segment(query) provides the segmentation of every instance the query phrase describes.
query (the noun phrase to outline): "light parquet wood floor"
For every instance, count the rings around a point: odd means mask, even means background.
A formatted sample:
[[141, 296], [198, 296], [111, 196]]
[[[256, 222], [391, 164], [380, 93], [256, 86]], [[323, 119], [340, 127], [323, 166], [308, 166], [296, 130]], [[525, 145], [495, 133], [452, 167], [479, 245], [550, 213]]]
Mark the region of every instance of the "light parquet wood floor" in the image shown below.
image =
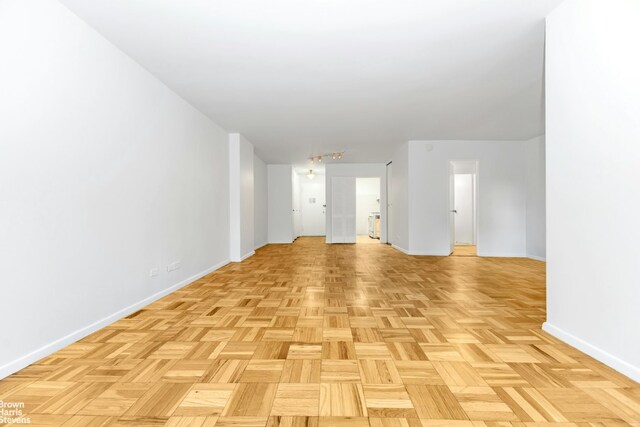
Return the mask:
[[544, 264], [533, 260], [466, 257], [409, 257], [385, 245], [324, 245], [321, 238], [301, 238], [292, 245], [270, 245], [242, 263], [229, 265], [13, 375], [0, 382], [0, 399], [6, 402], [23, 402], [33, 425], [96, 426], [100, 425], [254, 427], [315, 427], [532, 426], [607, 426], [640, 424], [640, 385], [539, 330], [545, 318]]
[[476, 246], [474, 245], [455, 245], [453, 253], [450, 255], [457, 256], [476, 256], [477, 254]]

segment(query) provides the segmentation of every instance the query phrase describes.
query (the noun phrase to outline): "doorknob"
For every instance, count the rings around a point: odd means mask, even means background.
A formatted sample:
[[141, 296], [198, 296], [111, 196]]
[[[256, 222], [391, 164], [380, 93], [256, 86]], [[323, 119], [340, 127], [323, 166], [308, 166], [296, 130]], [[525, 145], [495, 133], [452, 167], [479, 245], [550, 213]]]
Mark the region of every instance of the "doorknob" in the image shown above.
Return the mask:
[[452, 210], [449, 212], [456, 213], [457, 213], [457, 210]]

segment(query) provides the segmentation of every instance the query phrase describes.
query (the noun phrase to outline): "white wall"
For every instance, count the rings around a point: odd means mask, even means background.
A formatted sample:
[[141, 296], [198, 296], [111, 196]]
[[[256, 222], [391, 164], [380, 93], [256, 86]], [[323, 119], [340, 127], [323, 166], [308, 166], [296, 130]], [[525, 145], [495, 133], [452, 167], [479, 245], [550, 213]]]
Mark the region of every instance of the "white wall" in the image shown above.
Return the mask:
[[547, 159], [547, 320], [544, 329], [640, 382], [640, 290], [638, 272], [640, 229], [638, 222], [640, 207], [640, 120], [640, 57], [637, 53], [640, 36], [640, 2], [632, 0], [566, 0], [547, 19], [546, 99]]
[[268, 179], [268, 237], [269, 243], [290, 243], [294, 240], [293, 231], [293, 225], [292, 179], [292, 166], [280, 164], [267, 165]]
[[546, 210], [545, 179], [545, 137], [541, 136], [525, 142], [526, 174], [527, 190], [526, 213], [526, 250], [527, 256], [535, 259], [542, 260], [546, 260], [546, 225], [545, 214]]
[[410, 141], [408, 145], [409, 179], [408, 197], [411, 202], [409, 213], [410, 242], [408, 252], [415, 254], [432, 255], [448, 255], [450, 251], [449, 204], [449, 162], [463, 160], [478, 160], [477, 228], [477, 250], [479, 256], [526, 256], [526, 181], [524, 144], [520, 141]]
[[[332, 177], [376, 177], [380, 178], [381, 192], [380, 198], [382, 207], [386, 204], [386, 164], [362, 164], [336, 163], [334, 164], [327, 164], [325, 169], [326, 179], [326, 201], [327, 205], [326, 212], [326, 242], [331, 243], [332, 230], [331, 225], [331, 181]], [[381, 211], [381, 232], [380, 241], [386, 243], [386, 210]]]
[[[7, 0], [0, 2], [0, 118], [0, 241], [2, 317], [12, 325], [3, 329], [0, 356], [0, 378], [19, 369], [228, 262], [229, 252], [229, 213], [228, 144], [226, 132], [206, 118], [57, 2]], [[179, 261], [182, 267], [167, 273], [167, 265]], [[158, 268], [158, 277], [149, 277], [152, 268]]]
[[294, 239], [302, 235], [301, 208], [301, 201], [300, 203], [301, 192], [300, 175], [292, 168], [291, 174], [292, 188], [292, 212], [293, 216], [292, 221], [292, 231]]
[[254, 181], [253, 170], [254, 146], [241, 135], [237, 133], [230, 133], [229, 138], [229, 162], [230, 202], [230, 259], [234, 262], [239, 262], [254, 254]]
[[368, 219], [370, 212], [380, 212], [380, 206], [379, 200], [380, 196], [380, 178], [356, 178], [356, 235], [368, 235]]
[[268, 243], [268, 202], [267, 197], [268, 187], [267, 182], [268, 178], [267, 171], [267, 166], [264, 161], [254, 154], [253, 167], [254, 165], [254, 248], [256, 249], [265, 245]]
[[390, 218], [393, 222], [389, 228], [393, 234], [389, 239], [391, 244], [396, 248], [406, 252], [410, 246], [409, 225], [409, 220], [410, 202], [408, 197], [409, 187], [409, 147], [408, 143], [403, 143], [396, 151], [393, 156], [392, 165], [392, 174], [390, 186], [390, 201], [389, 206], [390, 214]]
[[454, 174], [477, 174], [477, 161], [455, 161], [451, 164], [453, 165], [453, 170]]
[[[393, 216], [393, 210], [391, 202], [392, 196], [393, 166], [392, 160], [386, 166], [387, 178], [386, 182], [387, 196], [387, 204], [386, 208], [387, 214], [387, 243], [392, 244], [391, 240], [394, 232], [393, 229], [393, 225], [394, 221]], [[381, 210], [384, 210], [385, 206], [381, 206]]]

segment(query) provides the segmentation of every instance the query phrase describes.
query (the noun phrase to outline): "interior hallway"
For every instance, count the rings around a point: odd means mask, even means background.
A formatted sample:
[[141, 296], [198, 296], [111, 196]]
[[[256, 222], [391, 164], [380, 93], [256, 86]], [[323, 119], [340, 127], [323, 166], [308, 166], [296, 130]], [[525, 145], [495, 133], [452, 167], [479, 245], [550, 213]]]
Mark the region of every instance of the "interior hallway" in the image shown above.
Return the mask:
[[476, 245], [454, 245], [454, 250], [451, 255], [456, 256], [477, 256], [477, 249]]
[[367, 235], [357, 235], [356, 240], [356, 244], [379, 244], [381, 240], [372, 238]]
[[640, 386], [540, 330], [545, 317], [544, 263], [526, 259], [461, 257], [411, 257], [384, 245], [325, 245], [322, 238], [302, 237], [291, 245], [268, 245], [246, 261], [227, 266], [11, 376], [0, 382], [0, 400], [26, 402], [24, 412], [37, 425], [104, 425], [114, 423], [131, 425], [282, 426], [388, 426], [471, 425], [470, 421], [504, 421], [503, 425], [517, 425], [521, 422], [600, 422], [612, 425], [640, 423]]

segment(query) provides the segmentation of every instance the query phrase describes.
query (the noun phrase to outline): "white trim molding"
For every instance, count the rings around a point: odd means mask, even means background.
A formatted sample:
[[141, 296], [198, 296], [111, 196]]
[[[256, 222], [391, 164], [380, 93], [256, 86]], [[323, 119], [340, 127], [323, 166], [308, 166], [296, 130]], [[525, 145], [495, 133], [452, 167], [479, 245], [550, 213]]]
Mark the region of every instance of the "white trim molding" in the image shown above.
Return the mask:
[[477, 256], [479, 257], [494, 258], [528, 258], [528, 256], [524, 254], [520, 254], [498, 253], [482, 253], [478, 252]]
[[410, 253], [405, 249], [398, 246], [394, 244], [391, 244], [392, 248], [393, 248], [407, 255], [410, 255]]
[[539, 256], [535, 255], [527, 255], [527, 259], [528, 258], [539, 261], [546, 262], [546, 258], [544, 257]]
[[449, 255], [447, 253], [447, 255], [435, 253], [427, 252], [420, 252], [410, 251], [404, 248], [392, 244], [391, 246], [395, 249], [407, 255], [412, 256], [431, 256], [444, 257]]
[[43, 346], [23, 356], [0, 367], [0, 379], [4, 378], [75, 342], [108, 325], [127, 316], [165, 296], [223, 267], [229, 263], [228, 259], [177, 283], [172, 286], [143, 299], [114, 313]]
[[256, 254], [255, 250], [246, 254], [241, 257], [240, 262], [241, 262], [252, 256]]
[[640, 382], [640, 367], [635, 366], [579, 338], [548, 322], [542, 324], [542, 330], [583, 352], [635, 381]]
[[262, 242], [264, 243], [260, 243], [255, 246], [254, 251], [259, 249], [269, 244], [268, 242]]
[[[452, 255], [450, 254], [437, 253], [425, 251], [410, 251], [404, 248], [392, 244], [391, 246], [395, 249], [407, 255], [412, 256], [423, 256], [446, 257]], [[520, 254], [484, 254], [477, 253], [477, 257], [483, 257], [492, 258], [490, 257], [499, 258], [528, 258], [527, 256]]]

